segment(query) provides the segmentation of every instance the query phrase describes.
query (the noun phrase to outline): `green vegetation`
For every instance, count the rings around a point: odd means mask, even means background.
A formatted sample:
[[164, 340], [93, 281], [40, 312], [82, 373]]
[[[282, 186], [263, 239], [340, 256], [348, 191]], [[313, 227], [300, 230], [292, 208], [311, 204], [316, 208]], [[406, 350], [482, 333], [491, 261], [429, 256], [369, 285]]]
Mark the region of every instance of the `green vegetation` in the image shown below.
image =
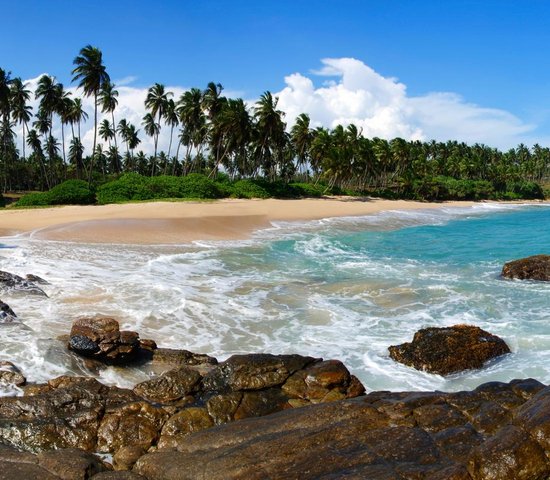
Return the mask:
[[[531, 149], [523, 145], [505, 152], [481, 144], [469, 145], [454, 141], [426, 142], [364, 137], [356, 125], [312, 128], [307, 114], [298, 115], [292, 127], [285, 122], [284, 113], [277, 109], [278, 99], [266, 91], [251, 108], [241, 99], [222, 96], [223, 86], [210, 82], [204, 90], [192, 88], [177, 98], [161, 84], [155, 84], [149, 89], [145, 102], [146, 113], [141, 124], [144, 134], [152, 138], [154, 149], [152, 156], [137, 150], [143, 138], [140, 129], [124, 118], [116, 119], [118, 93], [107, 72], [100, 49], [87, 45], [74, 59], [73, 80], [85, 97], [93, 99], [94, 138], [91, 151], [85, 151], [81, 137], [81, 123], [91, 116], [83, 108], [83, 101], [47, 74], [40, 78], [35, 92], [31, 92], [26, 84], [0, 68], [0, 180], [3, 191], [43, 191], [23, 196], [17, 205], [46, 205], [66, 203], [106, 203], [166, 198], [279, 198], [318, 197], [324, 194], [367, 195], [425, 200], [542, 199], [550, 181], [550, 148], [536, 145]], [[163, 130], [169, 133], [169, 149], [159, 151], [159, 136]], [[33, 95], [40, 103], [35, 113], [28, 103]], [[54, 127], [62, 136], [54, 138]], [[23, 137], [16, 142], [16, 130]]]

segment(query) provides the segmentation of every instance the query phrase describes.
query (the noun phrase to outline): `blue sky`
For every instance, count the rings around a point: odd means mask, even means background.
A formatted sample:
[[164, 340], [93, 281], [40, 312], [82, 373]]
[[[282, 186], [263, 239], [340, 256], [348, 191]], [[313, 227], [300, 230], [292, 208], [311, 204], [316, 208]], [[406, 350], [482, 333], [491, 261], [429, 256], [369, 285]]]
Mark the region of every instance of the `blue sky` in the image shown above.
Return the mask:
[[528, 140], [550, 138], [550, 69], [547, 52], [550, 41], [550, 6], [547, 0], [433, 0], [245, 1], [109, 1], [51, 0], [46, 1], [3, 2], [3, 28], [0, 46], [0, 67], [27, 80], [47, 71], [66, 84], [70, 83], [72, 60], [81, 47], [89, 43], [102, 49], [112, 79], [135, 77], [134, 87], [145, 87], [155, 82], [184, 87], [204, 85], [213, 80], [249, 99], [255, 98], [265, 90], [280, 92], [285, 86], [285, 76], [298, 72], [312, 79], [320, 87], [326, 79], [311, 72], [322, 68], [321, 59], [351, 57], [364, 63], [386, 79], [396, 78], [405, 85], [408, 98], [437, 92], [451, 92], [460, 96], [463, 102], [506, 111], [530, 128]]

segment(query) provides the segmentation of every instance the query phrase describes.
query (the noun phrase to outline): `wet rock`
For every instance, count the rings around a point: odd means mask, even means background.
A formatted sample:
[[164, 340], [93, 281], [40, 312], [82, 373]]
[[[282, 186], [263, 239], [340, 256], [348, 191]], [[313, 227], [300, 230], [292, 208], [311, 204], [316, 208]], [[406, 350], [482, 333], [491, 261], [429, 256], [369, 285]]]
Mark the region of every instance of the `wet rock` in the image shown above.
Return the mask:
[[52, 474], [35, 464], [24, 463], [20, 464], [0, 461], [0, 480], [28, 480], [32, 479], [49, 480], [60, 480], [60, 477]]
[[17, 320], [17, 316], [11, 308], [5, 303], [0, 300], [0, 323], [9, 323], [13, 322]]
[[204, 377], [204, 390], [219, 391], [228, 391], [259, 390], [283, 384], [291, 374], [313, 362], [314, 358], [295, 355], [248, 354], [250, 355], [235, 355], [220, 364]]
[[[207, 364], [214, 365], [218, 363], [216, 358], [203, 354], [198, 354], [185, 350], [162, 348], [150, 348], [153, 352], [152, 361], [155, 363], [164, 364], [168, 364], [176, 366], [180, 366], [189, 365], [189, 366]], [[149, 348], [143, 347], [145, 349]]]
[[433, 327], [417, 331], [412, 342], [389, 347], [390, 357], [394, 360], [417, 369], [442, 375], [446, 375], [466, 370], [480, 368], [489, 360], [510, 352], [509, 348], [503, 340], [477, 327], [468, 325], [457, 325], [452, 327], [438, 328]]
[[35, 284], [48, 285], [50, 285], [50, 283], [44, 279], [36, 275], [32, 274], [27, 274], [25, 277], [26, 280]]
[[32, 282], [25, 279], [17, 275], [9, 273], [10, 272], [0, 271], [0, 292], [15, 292], [41, 296], [47, 297], [47, 294], [39, 287]]
[[19, 369], [13, 363], [6, 361], [0, 361], [0, 385], [13, 385], [19, 387], [25, 385], [26, 381], [25, 377]]
[[214, 421], [216, 425], [227, 423], [235, 419], [234, 415], [242, 400], [243, 396], [243, 392], [232, 392], [225, 394], [215, 395], [209, 398], [207, 405], [208, 413]]
[[136, 394], [150, 401], [162, 403], [169, 403], [180, 399], [188, 395], [195, 394], [198, 390], [202, 377], [197, 371], [189, 367], [180, 367], [169, 371], [153, 379], [145, 381], [135, 386], [133, 390]]
[[502, 271], [502, 275], [504, 278], [525, 280], [550, 281], [550, 255], [535, 255], [529, 257], [512, 261], [505, 264]]
[[468, 462], [468, 470], [473, 480], [498, 480], [502, 479], [535, 480], [542, 480], [547, 478], [550, 471], [547, 458], [543, 449], [522, 430], [513, 426], [506, 426], [495, 435], [474, 449]]
[[339, 400], [364, 394], [365, 390], [363, 386], [356, 377], [351, 376], [348, 370], [340, 361], [334, 360], [322, 361], [311, 364], [305, 369], [299, 370], [289, 377], [282, 387], [283, 392], [291, 399], [301, 399], [316, 403], [322, 402]]
[[135, 445], [128, 446], [123, 446], [117, 451], [113, 457], [113, 465], [116, 470], [130, 470], [138, 459], [146, 453], [146, 451], [143, 447]]
[[135, 332], [119, 330], [119, 324], [114, 318], [100, 317], [93, 317], [91, 318], [82, 318], [75, 321], [72, 326], [68, 345], [70, 349], [81, 355], [93, 358], [108, 363], [124, 363], [133, 360], [139, 352], [140, 344], [138, 334]]
[[147, 480], [146, 478], [136, 473], [131, 472], [127, 471], [115, 471], [111, 472], [103, 472], [93, 476], [92, 479], [95, 480]]
[[192, 407], [182, 410], [168, 419], [162, 429], [161, 436], [157, 446], [160, 448], [177, 448], [180, 443], [185, 441], [185, 437], [192, 433], [209, 428], [214, 426], [214, 422], [205, 408]]
[[103, 463], [91, 453], [76, 449], [63, 449], [59, 450], [54, 450], [43, 452], [38, 455], [38, 462], [41, 467], [51, 473], [64, 480], [87, 480], [96, 474], [107, 470]]
[[234, 419], [238, 420], [251, 417], [256, 417], [268, 415], [292, 407], [289, 403], [288, 398], [280, 389], [275, 388], [258, 391], [250, 391], [244, 392], [240, 403], [234, 414]]
[[136, 402], [112, 408], [107, 410], [101, 421], [97, 434], [97, 448], [99, 452], [110, 453], [115, 452], [124, 447], [135, 446], [147, 449], [153, 445], [158, 440], [161, 428], [168, 416], [167, 412], [161, 408], [157, 407], [145, 402]]

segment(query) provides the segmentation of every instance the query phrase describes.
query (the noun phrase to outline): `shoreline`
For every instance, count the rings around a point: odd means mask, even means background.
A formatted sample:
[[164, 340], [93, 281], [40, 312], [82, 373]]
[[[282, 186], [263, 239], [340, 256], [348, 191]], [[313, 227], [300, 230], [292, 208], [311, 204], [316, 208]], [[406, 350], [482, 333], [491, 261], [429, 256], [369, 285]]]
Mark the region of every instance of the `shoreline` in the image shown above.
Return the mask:
[[249, 238], [255, 231], [270, 227], [273, 221], [304, 221], [338, 217], [373, 215], [384, 211], [403, 210], [418, 210], [447, 207], [470, 207], [478, 204], [495, 203], [511, 204], [516, 202], [476, 202], [472, 201], [424, 202], [405, 200], [388, 200], [372, 198], [338, 197], [291, 200], [273, 199], [262, 200], [252, 199], [227, 199], [210, 202], [157, 202], [80, 206], [65, 206], [41, 209], [15, 210], [5, 209], [0, 211], [0, 236], [27, 235], [39, 239], [88, 243], [138, 244], [145, 245], [187, 243], [200, 240], [240, 240]]

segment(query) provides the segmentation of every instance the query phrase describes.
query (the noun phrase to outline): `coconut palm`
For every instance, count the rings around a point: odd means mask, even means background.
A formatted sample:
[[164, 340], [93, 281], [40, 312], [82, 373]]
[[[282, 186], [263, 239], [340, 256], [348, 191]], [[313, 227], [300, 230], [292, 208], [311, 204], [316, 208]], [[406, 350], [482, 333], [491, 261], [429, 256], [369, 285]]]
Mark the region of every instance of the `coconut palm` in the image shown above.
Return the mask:
[[104, 119], [100, 124], [99, 129], [99, 136], [106, 142], [108, 142], [110, 148], [111, 144], [111, 140], [115, 137], [115, 131], [108, 120]]
[[107, 73], [106, 68], [103, 64], [102, 53], [99, 49], [90, 45], [81, 49], [79, 55], [72, 61], [76, 67], [72, 70], [73, 82], [79, 82], [78, 87], [82, 89], [85, 96], [94, 98], [94, 134], [93, 147], [89, 171], [89, 184], [91, 184], [92, 178], [94, 159], [97, 141], [97, 123], [98, 97], [101, 89], [104, 84], [110, 81], [110, 77]]
[[22, 126], [22, 139], [23, 159], [26, 159], [25, 149], [26, 140], [25, 136], [28, 129], [28, 124], [32, 117], [32, 107], [28, 105], [28, 103], [31, 97], [31, 93], [27, 86], [28, 84], [23, 83], [20, 78], [14, 78], [10, 88], [11, 107], [13, 119]]
[[[155, 83], [148, 91], [145, 102], [145, 106], [150, 110], [150, 114], [153, 119], [152, 123], [149, 123], [150, 127], [154, 124], [158, 126], [150, 130], [154, 132], [153, 136], [154, 142], [154, 158], [157, 158], [158, 139], [160, 132], [161, 125], [160, 123], [166, 111], [169, 97], [174, 94], [171, 92], [166, 92], [164, 84]], [[154, 121], [155, 117], [159, 118], [157, 122]]]
[[173, 99], [168, 99], [165, 107], [166, 107], [164, 114], [164, 118], [165, 124], [170, 126], [170, 136], [168, 152], [168, 157], [170, 157], [171, 149], [172, 145], [173, 135], [174, 128], [179, 125], [179, 120], [177, 112], [176, 104]]
[[157, 152], [156, 148], [157, 148], [156, 142], [160, 131], [160, 124], [155, 122], [154, 116], [150, 113], [147, 113], [143, 118], [142, 125], [144, 126], [144, 130], [147, 135], [153, 137], [155, 144], [155, 153], [152, 159], [151, 177], [155, 175], [155, 169], [157, 157]]
[[[115, 89], [115, 85], [109, 81], [104, 83], [101, 88], [99, 99], [101, 107], [103, 113], [111, 113], [111, 117], [113, 128], [116, 124], [114, 114], [114, 112], [118, 104], [118, 98], [119, 92]], [[114, 146], [117, 147], [116, 130], [113, 137], [114, 141]]]
[[41, 142], [37, 130], [32, 129], [28, 132], [27, 143], [31, 149], [35, 158], [37, 159], [40, 165], [45, 183], [47, 188], [50, 189], [50, 183], [48, 173], [46, 169], [44, 160], [44, 155]]
[[310, 150], [313, 137], [313, 133], [310, 127], [310, 117], [306, 114], [302, 112], [297, 118], [291, 130], [291, 140], [296, 153], [299, 170], [306, 168], [310, 157]]

